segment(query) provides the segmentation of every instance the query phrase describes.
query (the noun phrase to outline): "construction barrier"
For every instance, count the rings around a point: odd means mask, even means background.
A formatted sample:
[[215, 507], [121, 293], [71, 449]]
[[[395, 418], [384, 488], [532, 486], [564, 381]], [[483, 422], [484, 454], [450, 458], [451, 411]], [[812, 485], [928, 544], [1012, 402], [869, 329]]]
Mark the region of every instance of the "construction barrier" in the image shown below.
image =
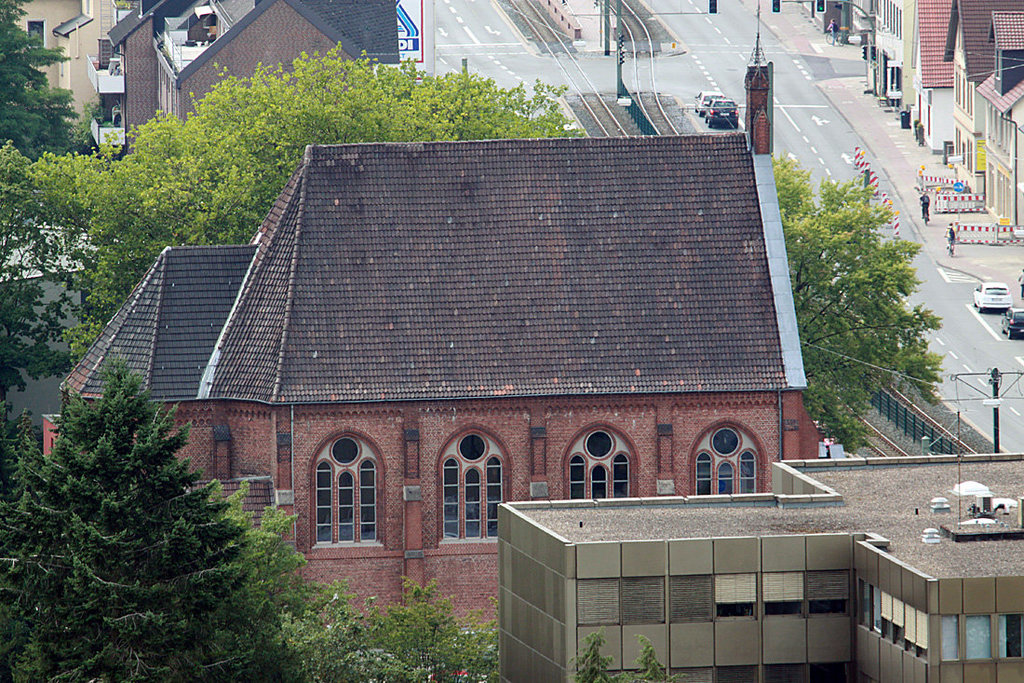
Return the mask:
[[954, 223], [953, 226], [957, 236], [957, 242], [967, 244], [1024, 244], [1024, 226], [1018, 226], [991, 224], [984, 225], [976, 224], [964, 224]]
[[919, 171], [917, 182], [918, 189], [922, 190], [946, 188], [951, 188], [956, 181], [956, 177], [949, 177], [925, 174]]
[[937, 192], [932, 203], [932, 211], [936, 213], [979, 212], [985, 212], [984, 202], [985, 194], [971, 194], [951, 192]]

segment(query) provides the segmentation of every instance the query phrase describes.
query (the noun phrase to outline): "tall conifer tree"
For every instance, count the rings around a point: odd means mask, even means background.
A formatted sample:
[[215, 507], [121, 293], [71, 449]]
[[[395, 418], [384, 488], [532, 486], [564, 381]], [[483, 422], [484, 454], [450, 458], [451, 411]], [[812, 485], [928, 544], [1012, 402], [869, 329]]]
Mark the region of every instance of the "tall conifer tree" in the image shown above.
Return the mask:
[[187, 441], [187, 430], [175, 431], [172, 415], [149, 401], [147, 392], [140, 391], [141, 380], [120, 364], [107, 372], [103, 398], [91, 403], [75, 396], [66, 404], [59, 426], [60, 436], [50, 457], [44, 457], [34, 448], [22, 455], [19, 478], [22, 489], [18, 502], [0, 506], [0, 600], [31, 627], [30, 639], [16, 669], [29, 679], [108, 680], [209, 680], [237, 678], [247, 665], [225, 645], [237, 641], [237, 634], [227, 634], [224, 624], [231, 620], [228, 606], [244, 580], [244, 571], [237, 561], [243, 526], [224, 515], [228, 503], [210, 496], [210, 487], [196, 487], [198, 477], [175, 454]]

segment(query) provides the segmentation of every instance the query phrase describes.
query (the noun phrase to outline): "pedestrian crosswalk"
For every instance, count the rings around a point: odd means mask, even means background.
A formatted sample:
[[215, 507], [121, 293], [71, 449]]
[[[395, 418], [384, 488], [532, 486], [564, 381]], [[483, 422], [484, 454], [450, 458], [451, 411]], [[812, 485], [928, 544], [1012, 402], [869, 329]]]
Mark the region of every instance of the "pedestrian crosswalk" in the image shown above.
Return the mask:
[[950, 283], [957, 283], [976, 284], [980, 282], [978, 278], [971, 275], [954, 270], [938, 267], [937, 270], [945, 282]]

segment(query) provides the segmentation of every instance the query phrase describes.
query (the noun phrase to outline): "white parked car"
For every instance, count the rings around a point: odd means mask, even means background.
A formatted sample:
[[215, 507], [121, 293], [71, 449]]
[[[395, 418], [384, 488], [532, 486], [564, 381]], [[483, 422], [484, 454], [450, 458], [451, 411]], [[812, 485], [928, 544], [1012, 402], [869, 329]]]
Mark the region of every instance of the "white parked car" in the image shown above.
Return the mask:
[[706, 90], [698, 93], [695, 99], [695, 112], [702, 117], [706, 115], [711, 101], [717, 98], [725, 98], [724, 94], [718, 91]]
[[974, 291], [973, 296], [973, 301], [974, 307], [980, 311], [984, 311], [988, 309], [1004, 310], [1008, 309], [1012, 306], [1013, 302], [1008, 286], [1004, 283], [998, 282], [985, 282], [978, 285]]

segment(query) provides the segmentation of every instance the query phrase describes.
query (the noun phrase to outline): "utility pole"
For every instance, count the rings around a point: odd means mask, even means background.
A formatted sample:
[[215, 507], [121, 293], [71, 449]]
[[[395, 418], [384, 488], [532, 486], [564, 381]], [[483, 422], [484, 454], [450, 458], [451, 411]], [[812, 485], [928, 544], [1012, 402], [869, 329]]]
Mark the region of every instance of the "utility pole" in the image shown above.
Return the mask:
[[1001, 374], [998, 368], [992, 368], [989, 382], [992, 387], [993, 427], [993, 447], [995, 453], [1000, 453], [999, 408], [1000, 401], [999, 396], [999, 392], [1001, 380]]

